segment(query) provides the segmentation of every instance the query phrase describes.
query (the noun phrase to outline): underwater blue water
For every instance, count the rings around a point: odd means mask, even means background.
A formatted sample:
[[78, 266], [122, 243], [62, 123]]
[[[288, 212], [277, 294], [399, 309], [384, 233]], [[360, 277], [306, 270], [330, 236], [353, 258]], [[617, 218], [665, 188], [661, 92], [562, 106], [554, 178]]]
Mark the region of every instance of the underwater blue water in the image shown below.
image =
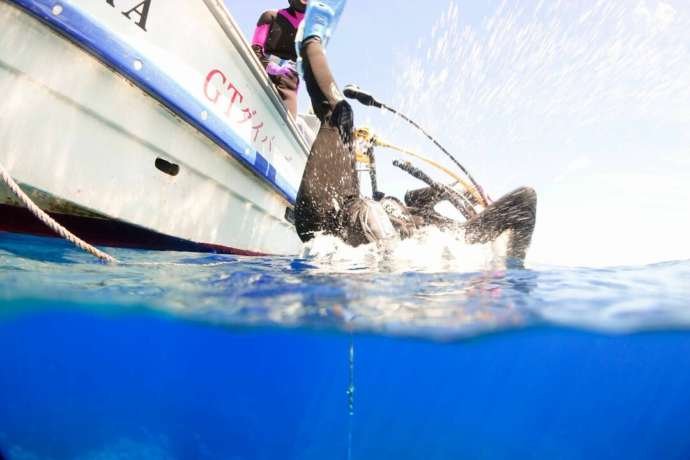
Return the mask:
[[681, 261], [649, 266], [602, 269], [549, 267], [471, 272], [409, 272], [353, 266], [350, 270], [331, 270], [314, 260], [283, 258], [236, 258], [227, 256], [111, 250], [124, 264], [105, 266], [58, 240], [0, 234], [0, 455], [12, 460], [41, 459], [402, 459], [686, 459], [690, 458], [690, 262]]

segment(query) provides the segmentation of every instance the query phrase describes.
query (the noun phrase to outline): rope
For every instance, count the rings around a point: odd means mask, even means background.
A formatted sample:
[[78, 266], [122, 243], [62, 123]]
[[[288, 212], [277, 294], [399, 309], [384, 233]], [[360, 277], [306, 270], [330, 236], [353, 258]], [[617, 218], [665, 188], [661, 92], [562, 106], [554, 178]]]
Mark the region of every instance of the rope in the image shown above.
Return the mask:
[[58, 223], [36, 205], [20, 188], [0, 163], [0, 178], [32, 214], [59, 236], [75, 245], [77, 247], [108, 263], [117, 263], [116, 259], [92, 246], [80, 239]]

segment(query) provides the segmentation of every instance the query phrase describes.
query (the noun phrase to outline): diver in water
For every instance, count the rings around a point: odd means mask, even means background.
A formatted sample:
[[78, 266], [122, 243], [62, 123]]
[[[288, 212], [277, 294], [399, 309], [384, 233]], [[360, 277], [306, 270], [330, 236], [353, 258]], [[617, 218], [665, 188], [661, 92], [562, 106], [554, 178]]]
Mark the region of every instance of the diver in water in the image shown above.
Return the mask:
[[252, 48], [266, 70], [270, 78], [275, 85], [289, 112], [295, 117], [297, 112], [297, 93], [300, 81], [296, 66], [297, 56], [295, 46], [296, 35], [305, 13], [307, 0], [290, 0], [288, 8], [277, 11], [267, 11], [262, 14], [258, 22], [252, 42]]
[[374, 240], [394, 238], [396, 233], [382, 206], [372, 200], [362, 199], [355, 164], [355, 156], [352, 146], [353, 122], [353, 111], [336, 84], [329, 67], [325, 52], [325, 47], [345, 5], [345, 0], [310, 1], [303, 26], [302, 36], [298, 38], [297, 47], [302, 61], [301, 67], [314, 112], [322, 124], [311, 150], [296, 200], [295, 215], [297, 231], [302, 241], [308, 241], [321, 232], [341, 237], [348, 245], [357, 246]]
[[405, 205], [393, 197], [385, 197], [374, 200], [361, 197], [359, 181], [356, 171], [353, 143], [353, 112], [337, 85], [330, 70], [324, 50], [347, 0], [319, 0], [310, 2], [303, 25], [303, 34], [298, 35], [297, 47], [302, 61], [303, 76], [315, 112], [322, 124], [310, 154], [298, 193], [295, 209], [296, 227], [300, 238], [306, 243], [318, 233], [330, 234], [338, 237], [351, 246], [412, 236], [419, 227], [430, 225], [463, 231], [468, 244], [488, 243], [510, 230], [508, 253], [509, 258], [524, 260], [530, 243], [536, 220], [536, 194], [532, 189], [522, 188], [503, 197], [463, 223], [442, 217], [433, 210], [437, 203], [446, 200], [453, 202], [452, 190], [435, 185], [426, 189], [408, 192]]

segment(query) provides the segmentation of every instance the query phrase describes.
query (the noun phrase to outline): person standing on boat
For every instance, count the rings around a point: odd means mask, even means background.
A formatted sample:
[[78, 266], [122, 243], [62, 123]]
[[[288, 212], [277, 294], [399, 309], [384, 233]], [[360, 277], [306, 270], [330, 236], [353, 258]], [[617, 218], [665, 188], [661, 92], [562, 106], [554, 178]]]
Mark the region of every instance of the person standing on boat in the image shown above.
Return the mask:
[[295, 41], [298, 29], [304, 18], [307, 0], [289, 0], [290, 7], [276, 11], [267, 11], [262, 14], [258, 22], [252, 42], [252, 48], [266, 70], [270, 78], [275, 85], [287, 109], [295, 117], [297, 113], [297, 93], [300, 79], [296, 67], [297, 55], [295, 47]]

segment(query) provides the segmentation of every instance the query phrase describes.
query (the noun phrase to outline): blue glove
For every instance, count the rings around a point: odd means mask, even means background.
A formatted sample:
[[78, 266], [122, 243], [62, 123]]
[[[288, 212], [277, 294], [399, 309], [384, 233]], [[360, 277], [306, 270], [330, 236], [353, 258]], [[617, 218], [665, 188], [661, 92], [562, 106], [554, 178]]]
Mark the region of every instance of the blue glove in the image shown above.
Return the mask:
[[317, 37], [321, 40], [323, 48], [326, 49], [331, 36], [336, 28], [343, 11], [348, 0], [311, 0], [308, 5], [304, 20], [301, 25], [296, 38], [296, 48], [298, 59], [298, 67], [300, 74], [302, 74], [301, 55], [303, 42], [308, 38]]

